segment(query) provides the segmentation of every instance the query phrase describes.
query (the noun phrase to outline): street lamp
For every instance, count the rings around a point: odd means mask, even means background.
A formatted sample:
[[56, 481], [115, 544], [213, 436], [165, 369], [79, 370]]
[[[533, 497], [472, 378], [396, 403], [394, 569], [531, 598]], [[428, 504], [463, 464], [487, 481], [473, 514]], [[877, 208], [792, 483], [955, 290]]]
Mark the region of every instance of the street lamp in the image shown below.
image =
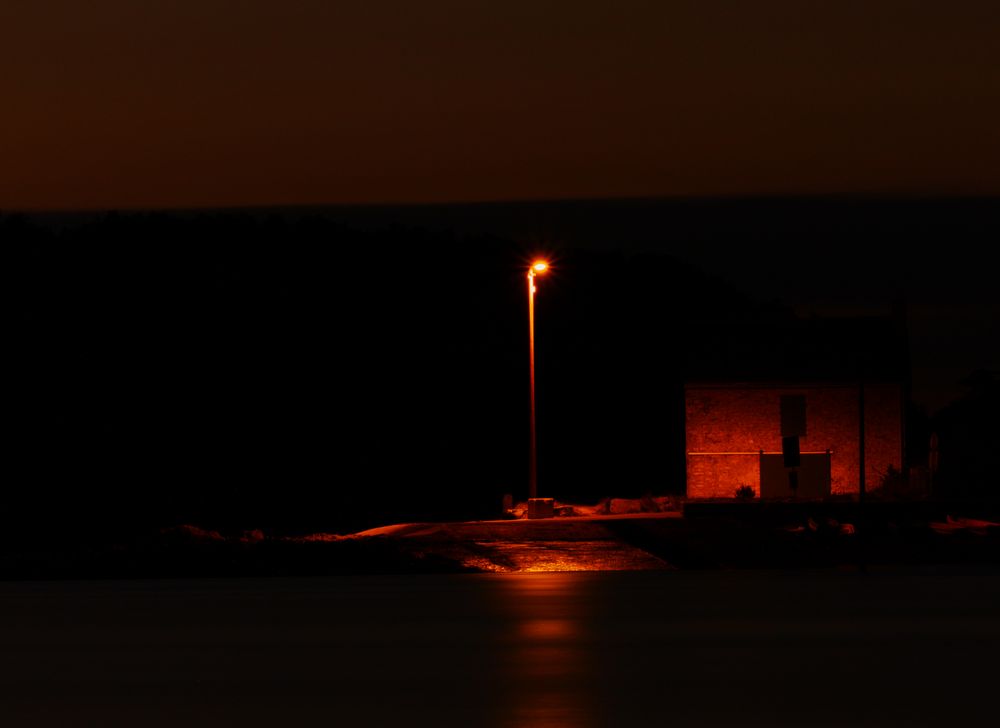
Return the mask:
[[528, 294], [529, 328], [530, 394], [530, 444], [529, 467], [529, 499], [537, 498], [537, 461], [536, 428], [535, 381], [534, 346], [534, 309], [535, 279], [537, 275], [546, 273], [549, 266], [545, 261], [537, 260], [530, 265], [527, 272]]

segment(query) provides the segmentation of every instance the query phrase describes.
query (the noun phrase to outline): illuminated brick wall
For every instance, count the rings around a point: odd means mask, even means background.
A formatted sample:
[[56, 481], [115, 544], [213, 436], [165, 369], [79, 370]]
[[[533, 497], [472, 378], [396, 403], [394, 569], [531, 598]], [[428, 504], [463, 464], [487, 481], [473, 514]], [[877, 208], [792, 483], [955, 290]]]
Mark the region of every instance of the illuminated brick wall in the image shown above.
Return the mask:
[[[858, 489], [859, 454], [857, 386], [689, 385], [686, 389], [687, 496], [691, 498], [733, 497], [739, 484], [748, 484], [759, 494], [760, 480], [758, 451], [781, 452], [780, 395], [804, 395], [806, 400], [807, 435], [800, 439], [800, 451], [805, 452], [831, 451], [831, 492], [835, 494], [856, 493]], [[891, 383], [865, 386], [866, 486], [873, 489], [889, 467], [902, 468], [902, 400], [900, 387]]]

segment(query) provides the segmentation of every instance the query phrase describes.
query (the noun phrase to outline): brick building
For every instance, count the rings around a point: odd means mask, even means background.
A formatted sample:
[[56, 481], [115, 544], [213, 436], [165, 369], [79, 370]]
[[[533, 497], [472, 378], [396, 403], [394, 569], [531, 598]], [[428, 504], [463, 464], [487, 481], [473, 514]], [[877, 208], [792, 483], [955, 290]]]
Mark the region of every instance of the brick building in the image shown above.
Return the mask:
[[860, 381], [864, 381], [864, 448], [866, 488], [876, 488], [890, 468], [901, 470], [904, 463], [904, 411], [909, 374], [904, 316], [851, 319], [791, 319], [762, 326], [710, 327], [693, 340], [685, 389], [686, 491], [689, 498], [734, 497], [738, 486], [749, 485], [757, 496], [821, 497], [855, 493], [859, 490], [861, 406]]
[[[793, 495], [788, 486], [788, 470], [795, 470], [801, 481], [795, 494], [805, 497], [858, 493], [859, 485], [860, 404], [858, 384], [812, 383], [689, 383], [685, 388], [687, 496], [691, 498], [733, 497], [739, 485], [749, 485], [759, 497]], [[872, 383], [864, 386], [865, 476], [867, 487], [875, 487], [890, 467], [900, 470], [903, 462], [903, 403], [902, 386], [894, 383]], [[786, 468], [783, 452], [782, 407], [792, 401], [804, 409], [803, 434], [798, 438], [799, 464], [795, 469]]]

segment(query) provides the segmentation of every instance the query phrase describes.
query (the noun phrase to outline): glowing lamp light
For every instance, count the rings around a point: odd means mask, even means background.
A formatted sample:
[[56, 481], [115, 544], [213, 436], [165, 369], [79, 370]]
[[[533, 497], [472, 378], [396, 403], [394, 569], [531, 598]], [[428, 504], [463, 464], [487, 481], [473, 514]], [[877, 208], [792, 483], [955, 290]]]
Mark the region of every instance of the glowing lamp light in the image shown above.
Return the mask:
[[543, 261], [538, 261], [533, 264], [532, 267], [533, 270], [540, 273], [546, 271], [548, 267], [547, 263]]

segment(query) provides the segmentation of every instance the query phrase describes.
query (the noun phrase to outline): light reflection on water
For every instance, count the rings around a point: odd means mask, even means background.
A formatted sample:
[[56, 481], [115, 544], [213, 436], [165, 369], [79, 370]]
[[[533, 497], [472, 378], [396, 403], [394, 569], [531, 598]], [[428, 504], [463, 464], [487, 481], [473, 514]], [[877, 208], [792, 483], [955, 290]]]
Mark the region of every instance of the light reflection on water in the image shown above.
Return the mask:
[[531, 640], [551, 640], [568, 639], [575, 634], [575, 627], [569, 620], [555, 619], [537, 619], [523, 622], [520, 629], [520, 635], [524, 638]]
[[26, 583], [0, 582], [0, 722], [5, 726], [125, 725], [172, 726], [187, 723], [250, 726], [320, 725], [491, 728], [590, 728], [598, 726], [709, 725], [995, 725], [995, 655], [1000, 649], [1000, 571], [936, 569], [893, 573], [781, 572], [590, 572], [224, 580]]
[[507, 709], [498, 724], [512, 728], [588, 728], [593, 725], [593, 707], [588, 702], [591, 674], [586, 633], [591, 616], [586, 607], [591, 602], [586, 593], [588, 581], [570, 573], [532, 573], [508, 575], [498, 578], [495, 584], [504, 609], [514, 620], [512, 638], [503, 662], [504, 678], [510, 692], [505, 703]]

